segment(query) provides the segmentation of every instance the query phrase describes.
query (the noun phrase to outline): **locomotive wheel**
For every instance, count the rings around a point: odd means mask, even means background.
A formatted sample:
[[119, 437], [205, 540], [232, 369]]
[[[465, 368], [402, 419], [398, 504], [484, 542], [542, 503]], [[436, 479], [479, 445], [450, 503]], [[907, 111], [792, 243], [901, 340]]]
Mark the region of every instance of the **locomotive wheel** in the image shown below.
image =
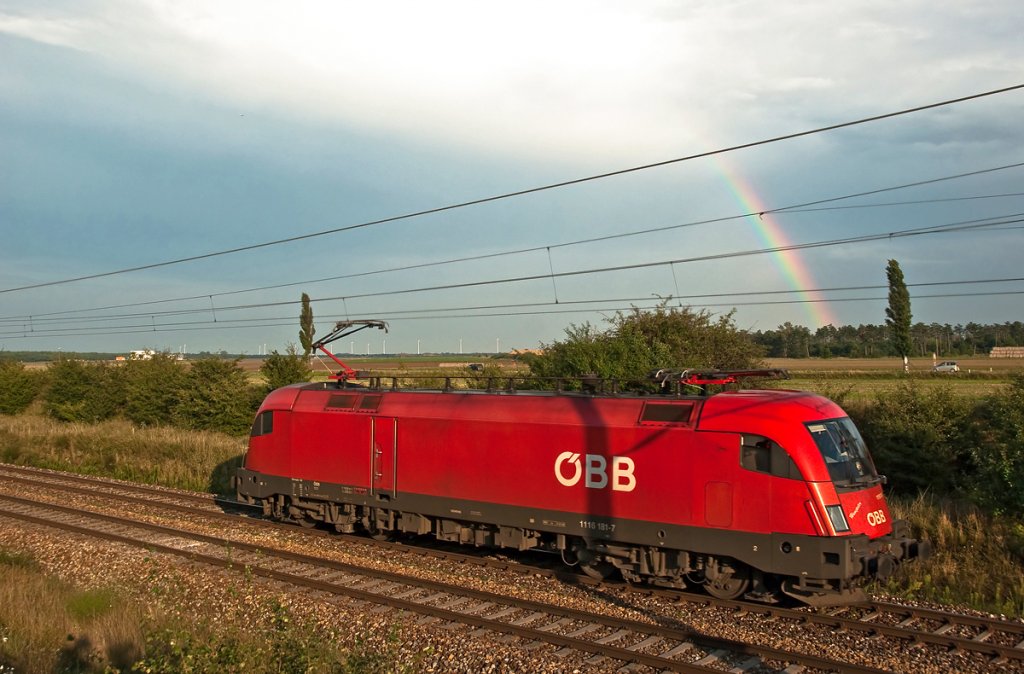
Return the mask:
[[390, 530], [380, 527], [372, 517], [365, 516], [362, 520], [362, 525], [367, 534], [374, 540], [383, 541], [391, 540], [393, 534]]
[[585, 563], [581, 562], [579, 565], [580, 569], [588, 576], [596, 580], [602, 581], [610, 577], [616, 568], [611, 563], [603, 561], [594, 561]]
[[308, 512], [300, 508], [293, 506], [289, 506], [287, 509], [287, 519], [291, 522], [299, 525], [304, 528], [311, 528], [316, 526], [317, 521], [310, 516]]
[[[572, 547], [572, 555], [576, 558], [574, 564], [578, 564], [579, 567], [587, 576], [600, 581], [604, 580], [611, 576], [615, 569], [614, 565], [609, 562], [599, 559], [598, 555], [582, 541]], [[565, 561], [565, 557], [563, 553], [563, 561]]]
[[368, 529], [368, 533], [370, 537], [374, 540], [379, 541], [387, 541], [392, 539], [392, 532], [385, 530], [379, 529], [373, 528], [375, 529]]
[[750, 579], [737, 577], [734, 576], [727, 579], [719, 579], [715, 581], [709, 581], [705, 586], [709, 594], [717, 598], [725, 600], [730, 600], [738, 598], [746, 592], [750, 585]]
[[705, 588], [710, 595], [719, 599], [728, 600], [736, 599], [746, 593], [751, 585], [751, 579], [749, 569], [743, 566], [733, 569], [721, 569], [716, 573], [714, 578], [706, 577]]

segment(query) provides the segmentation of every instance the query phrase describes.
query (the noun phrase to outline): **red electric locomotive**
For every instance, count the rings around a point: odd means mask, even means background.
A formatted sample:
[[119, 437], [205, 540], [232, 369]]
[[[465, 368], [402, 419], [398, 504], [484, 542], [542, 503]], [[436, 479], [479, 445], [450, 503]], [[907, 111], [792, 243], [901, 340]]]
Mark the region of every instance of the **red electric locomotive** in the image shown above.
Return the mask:
[[[681, 386], [734, 381], [737, 376], [769, 375], [779, 371], [660, 374], [662, 394], [579, 391], [451, 390], [404, 390], [351, 384], [347, 367], [335, 382], [288, 386], [270, 393], [254, 421], [248, 452], [235, 480], [240, 500], [261, 505], [266, 515], [311, 526], [322, 522], [347, 533], [362, 528], [377, 536], [404, 531], [467, 544], [553, 551], [593, 576], [619, 571], [626, 579], [676, 587], [701, 584], [715, 597], [773, 599], [780, 591], [811, 604], [860, 601], [864, 580], [887, 577], [899, 562], [929, 554], [928, 544], [910, 538], [907, 523], [893, 519], [882, 492], [884, 477], [879, 475], [855, 426], [840, 407], [826, 398], [800, 391], [744, 390], [705, 396], [682, 395]], [[366, 322], [345, 322], [322, 343], [349, 334], [343, 330]]]

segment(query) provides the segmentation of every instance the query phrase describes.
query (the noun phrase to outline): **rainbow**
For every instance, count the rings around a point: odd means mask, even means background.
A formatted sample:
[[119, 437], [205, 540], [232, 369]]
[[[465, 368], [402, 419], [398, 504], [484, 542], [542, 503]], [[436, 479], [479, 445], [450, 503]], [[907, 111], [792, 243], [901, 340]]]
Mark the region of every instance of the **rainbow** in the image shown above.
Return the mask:
[[[778, 248], [792, 245], [782, 228], [767, 211], [769, 207], [764, 204], [751, 184], [719, 154], [711, 157], [724, 177], [736, 199], [746, 212], [763, 215], [754, 215], [749, 218], [759, 239], [766, 248]], [[772, 255], [773, 260], [788, 284], [795, 290], [798, 297], [802, 299], [811, 331], [828, 324], [837, 325], [837, 320], [831, 308], [818, 294], [806, 290], [817, 286], [806, 264], [795, 250], [783, 250]]]

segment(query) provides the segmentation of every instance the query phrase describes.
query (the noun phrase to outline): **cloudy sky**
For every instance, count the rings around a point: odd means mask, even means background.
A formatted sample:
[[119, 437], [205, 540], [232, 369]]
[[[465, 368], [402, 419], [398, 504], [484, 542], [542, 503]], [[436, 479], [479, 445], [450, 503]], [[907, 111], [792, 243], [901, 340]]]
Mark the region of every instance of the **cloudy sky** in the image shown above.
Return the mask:
[[915, 321], [960, 323], [1024, 320], [1024, 246], [1024, 90], [1020, 89], [892, 118], [446, 210], [436, 209], [649, 165], [1024, 84], [1024, 17], [1015, 1], [773, 2], [360, 3], [161, 0], [51, 2], [0, 2], [0, 350], [124, 351], [135, 348], [256, 353], [296, 342], [300, 293], [311, 295], [319, 335], [342, 318], [386, 318], [392, 331], [345, 341], [338, 351], [486, 351], [528, 348], [559, 338], [570, 323], [600, 322], [617, 308], [651, 305], [664, 297], [719, 313], [733, 309], [740, 328], [883, 323], [886, 260], [898, 259], [911, 285]]

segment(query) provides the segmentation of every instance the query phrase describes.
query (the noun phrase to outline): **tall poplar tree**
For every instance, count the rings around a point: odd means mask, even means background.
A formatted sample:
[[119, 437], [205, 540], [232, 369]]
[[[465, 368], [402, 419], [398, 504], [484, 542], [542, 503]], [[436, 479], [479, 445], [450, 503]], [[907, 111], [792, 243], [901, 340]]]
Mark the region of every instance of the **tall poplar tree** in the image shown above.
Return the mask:
[[897, 354], [903, 358], [905, 372], [909, 370], [908, 361], [912, 347], [910, 328], [911, 328], [911, 306], [909, 293], [907, 289], [902, 271], [896, 260], [890, 258], [886, 271], [889, 288], [888, 299], [889, 305], [886, 309], [886, 324], [889, 328], [891, 342]]
[[312, 350], [313, 338], [315, 331], [312, 311], [308, 294], [303, 293], [301, 297], [300, 326], [299, 338], [303, 351], [304, 358], [308, 358]]

